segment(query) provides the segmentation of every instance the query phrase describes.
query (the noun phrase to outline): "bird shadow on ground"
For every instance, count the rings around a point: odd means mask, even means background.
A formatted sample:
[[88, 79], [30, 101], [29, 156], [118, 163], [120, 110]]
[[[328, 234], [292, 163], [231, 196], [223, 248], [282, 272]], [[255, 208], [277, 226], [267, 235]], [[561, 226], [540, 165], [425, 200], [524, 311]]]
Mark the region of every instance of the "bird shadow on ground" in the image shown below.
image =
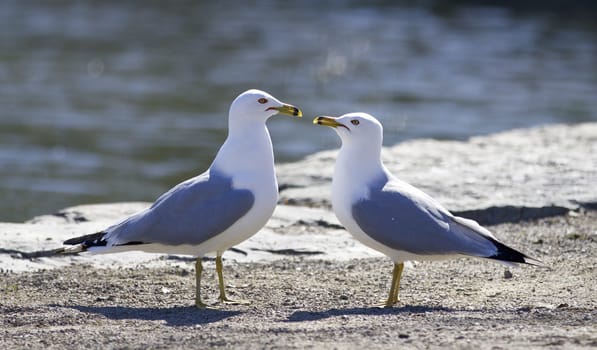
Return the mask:
[[113, 320], [118, 320], [133, 319], [151, 321], [157, 321], [161, 320], [166, 322], [166, 325], [175, 327], [182, 326], [189, 326], [207, 324], [220, 321], [243, 313], [240, 311], [236, 311], [212, 309], [199, 309], [194, 306], [179, 306], [167, 308], [151, 307], [133, 307], [111, 306], [74, 306], [50, 305], [56, 307], [65, 307], [77, 310], [81, 312], [99, 314]]
[[[438, 306], [433, 307], [427, 306], [404, 306], [402, 307], [385, 308], [373, 307], [363, 307], [343, 309], [331, 309], [324, 311], [297, 311], [291, 314], [284, 322], [297, 322], [314, 321], [332, 317], [354, 315], [360, 315], [375, 316], [416, 313], [437, 312], [455, 312], [461, 310]], [[468, 310], [474, 312], [479, 310]]]

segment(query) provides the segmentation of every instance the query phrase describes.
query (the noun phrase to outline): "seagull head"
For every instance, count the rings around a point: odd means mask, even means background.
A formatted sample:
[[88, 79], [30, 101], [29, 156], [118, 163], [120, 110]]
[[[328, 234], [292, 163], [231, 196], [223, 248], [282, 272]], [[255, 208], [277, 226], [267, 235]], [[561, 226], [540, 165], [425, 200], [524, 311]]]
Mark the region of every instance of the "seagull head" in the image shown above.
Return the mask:
[[302, 117], [302, 112], [296, 107], [282, 102], [277, 99], [268, 93], [257, 89], [251, 89], [242, 93], [232, 102], [229, 113], [230, 119], [259, 120], [265, 121], [272, 116], [277, 114], [281, 114], [299, 117]]
[[364, 148], [368, 148], [372, 147], [381, 148], [383, 137], [383, 128], [380, 122], [376, 118], [366, 113], [358, 112], [345, 114], [339, 117], [320, 116], [315, 118], [312, 123], [332, 127], [341, 138], [343, 145], [353, 145]]

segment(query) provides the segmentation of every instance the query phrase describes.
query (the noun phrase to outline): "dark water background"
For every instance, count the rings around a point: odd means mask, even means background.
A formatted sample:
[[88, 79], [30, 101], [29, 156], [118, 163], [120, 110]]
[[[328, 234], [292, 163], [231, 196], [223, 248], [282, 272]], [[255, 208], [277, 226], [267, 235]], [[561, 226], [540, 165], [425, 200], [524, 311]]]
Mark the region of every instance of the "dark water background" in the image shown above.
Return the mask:
[[319, 150], [334, 148], [340, 144], [331, 131], [311, 125], [314, 115], [366, 111], [380, 118], [386, 127], [386, 146], [408, 139], [425, 137], [458, 139], [510, 129], [551, 123], [574, 123], [597, 120], [597, 6], [590, 2], [548, 2], [510, 2], [510, 7], [489, 6], [490, 2], [456, 1], [356, 2], [352, 1], [250, 2], [132, 1], [0, 1], [0, 221], [19, 221], [67, 206], [91, 202], [151, 201], [174, 184], [205, 170], [225, 137], [228, 105], [237, 94], [251, 87], [266, 90], [283, 100], [301, 107], [306, 117], [302, 119], [273, 118], [269, 123], [278, 163], [292, 161]]

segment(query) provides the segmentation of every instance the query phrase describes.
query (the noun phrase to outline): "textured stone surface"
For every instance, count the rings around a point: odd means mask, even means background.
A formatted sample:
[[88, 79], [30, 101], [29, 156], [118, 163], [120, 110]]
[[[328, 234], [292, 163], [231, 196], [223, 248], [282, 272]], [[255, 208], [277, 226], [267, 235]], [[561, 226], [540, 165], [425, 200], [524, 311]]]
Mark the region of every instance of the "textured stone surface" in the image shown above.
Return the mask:
[[[563, 214], [580, 206], [594, 208], [597, 203], [597, 123], [572, 126], [551, 126], [525, 130], [519, 130], [472, 139], [466, 142], [453, 142], [426, 140], [411, 141], [384, 150], [383, 156], [386, 164], [396, 175], [426, 191], [456, 213], [491, 224]], [[291, 256], [344, 261], [351, 258], [378, 257], [382, 255], [357, 242], [342, 228], [329, 207], [330, 190], [335, 151], [327, 151], [309, 157], [299, 162], [278, 166], [281, 191], [281, 202], [289, 205], [279, 205], [270, 221], [259, 233], [236, 247], [242, 251], [227, 252], [225, 257], [242, 262], [269, 261]], [[75, 236], [96, 232], [150, 205], [150, 203], [116, 203], [112, 204], [82, 205], [61, 210], [54, 214], [34, 218], [25, 223], [0, 223], [0, 267], [6, 270], [21, 271], [83, 263], [104, 267], [140, 264], [147, 266], [164, 266], [164, 256], [143, 253], [109, 254], [99, 258], [85, 254], [79, 256], [57, 257], [29, 257], [24, 253], [54, 249], [62, 246], [61, 241]]]
[[[437, 199], [453, 212], [490, 224], [562, 214], [582, 206], [591, 208], [597, 206], [597, 122], [575, 125], [555, 125], [517, 130], [486, 136], [475, 137], [465, 142], [429, 140], [417, 140], [406, 142], [384, 149], [382, 155], [385, 165], [398, 177], [420, 188]], [[330, 187], [336, 150], [322, 152], [295, 163], [278, 165], [278, 173], [282, 203], [297, 205], [330, 207]]]
[[[282, 200], [294, 205], [279, 205], [269, 223], [260, 232], [225, 254], [224, 270], [229, 297], [252, 300], [252, 305], [215, 305], [216, 310], [199, 310], [194, 307], [194, 266], [192, 258], [135, 252], [102, 255], [34, 256], [25, 253], [57, 249], [66, 238], [98, 231], [145, 207], [151, 203], [122, 203], [74, 206], [21, 223], [0, 223], [0, 348], [225, 348], [314, 348], [381, 349], [401, 347], [414, 348], [594, 348], [596, 344], [595, 284], [586, 282], [596, 280], [597, 211], [567, 211], [580, 205], [596, 206], [595, 180], [597, 123], [570, 127], [559, 126], [510, 132], [461, 142], [413, 141], [384, 150], [385, 161], [393, 172], [437, 197], [451, 209], [494, 222], [566, 213], [557, 217], [490, 226], [500, 240], [546, 263], [550, 269], [527, 266], [510, 271], [498, 264], [478, 259], [454, 259], [449, 261], [420, 263], [406, 269], [402, 281], [400, 305], [389, 310], [370, 306], [385, 296], [389, 287], [391, 264], [389, 259], [355, 241], [340, 225], [327, 204], [335, 152], [323, 152], [299, 162], [279, 166]], [[205, 301], [212, 302], [217, 294], [214, 261], [206, 261], [201, 290]]]

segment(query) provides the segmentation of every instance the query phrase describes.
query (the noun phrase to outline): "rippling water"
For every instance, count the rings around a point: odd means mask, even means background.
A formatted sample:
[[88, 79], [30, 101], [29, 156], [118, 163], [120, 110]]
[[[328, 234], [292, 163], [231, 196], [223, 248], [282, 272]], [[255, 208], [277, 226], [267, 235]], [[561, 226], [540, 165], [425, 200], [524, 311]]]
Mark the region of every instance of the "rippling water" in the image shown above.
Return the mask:
[[550, 123], [572, 123], [597, 119], [597, 27], [592, 16], [566, 16], [550, 11], [517, 12], [506, 8], [470, 6], [356, 5], [348, 1], [308, 1], [290, 7], [286, 2], [234, 6], [228, 1], [198, 5], [194, 2], [123, 2], [119, 1], [47, 2], [2, 1], [0, 9], [0, 221], [18, 221], [80, 203], [120, 201], [151, 201], [174, 184], [204, 170], [225, 138], [227, 111], [231, 100], [247, 88], [260, 88], [304, 109], [305, 119], [274, 118], [269, 123], [278, 162], [292, 161], [319, 150], [337, 147], [339, 143], [331, 131], [310, 125], [314, 115], [366, 111], [381, 118], [386, 128], [385, 144], [390, 145], [406, 139], [422, 137], [457, 139], [513, 128]]

